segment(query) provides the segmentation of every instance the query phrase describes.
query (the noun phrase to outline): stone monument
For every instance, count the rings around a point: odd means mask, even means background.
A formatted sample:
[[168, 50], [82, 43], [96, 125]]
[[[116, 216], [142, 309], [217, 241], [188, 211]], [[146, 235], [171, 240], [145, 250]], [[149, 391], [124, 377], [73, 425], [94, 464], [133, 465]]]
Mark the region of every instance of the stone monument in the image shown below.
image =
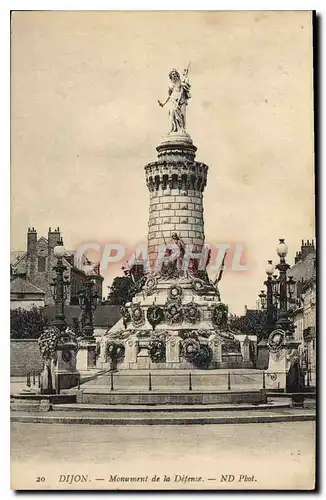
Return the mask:
[[159, 102], [160, 106], [168, 106], [169, 131], [157, 147], [157, 159], [145, 166], [145, 174], [149, 195], [148, 264], [143, 289], [136, 294], [131, 303], [122, 307], [122, 319], [107, 333], [107, 341], [122, 339], [125, 345], [125, 356], [118, 368], [173, 368], [244, 367], [240, 346], [235, 333], [228, 328], [228, 307], [221, 302], [217, 279], [214, 283], [208, 277], [206, 268], [210, 258], [210, 250], [205, 244], [203, 205], [203, 194], [207, 182], [208, 166], [195, 158], [197, 149], [186, 129], [186, 109], [190, 96], [190, 86], [188, 74], [189, 66], [181, 76], [175, 68], [168, 74], [171, 82], [165, 103]]

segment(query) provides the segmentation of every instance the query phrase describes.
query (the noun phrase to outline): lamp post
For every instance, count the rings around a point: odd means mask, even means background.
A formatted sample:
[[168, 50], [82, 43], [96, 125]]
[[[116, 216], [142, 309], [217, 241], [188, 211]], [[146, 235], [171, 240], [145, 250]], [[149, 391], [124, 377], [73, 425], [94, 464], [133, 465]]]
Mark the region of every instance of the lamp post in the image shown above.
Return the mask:
[[265, 270], [267, 275], [267, 278], [264, 283], [266, 287], [267, 291], [266, 310], [266, 317], [265, 332], [267, 338], [271, 332], [272, 332], [275, 326], [275, 309], [273, 297], [273, 275], [275, 268], [272, 260], [268, 260]]
[[85, 336], [92, 338], [94, 333], [93, 318], [93, 311], [97, 308], [98, 300], [99, 295], [94, 280], [90, 274], [92, 267], [90, 266], [85, 266], [84, 270], [87, 276], [82, 289], [79, 293], [80, 306], [82, 310], [84, 323], [83, 328], [83, 332]]
[[265, 310], [266, 306], [266, 294], [264, 290], [261, 290], [260, 294], [258, 296], [260, 300], [260, 308], [261, 310]]
[[288, 298], [290, 299], [293, 292], [295, 283], [292, 277], [287, 280], [287, 272], [290, 267], [290, 265], [286, 262], [285, 258], [288, 252], [288, 247], [284, 240], [285, 239], [280, 239], [277, 248], [277, 252], [280, 258], [280, 262], [276, 266], [279, 272], [279, 277], [277, 281], [277, 288], [276, 297], [278, 297], [279, 302], [279, 306], [278, 317], [276, 323], [276, 327], [280, 328], [286, 332], [288, 337], [292, 338], [293, 334], [293, 326], [291, 320], [289, 319], [288, 302]]
[[63, 264], [63, 258], [65, 254], [65, 249], [63, 245], [62, 238], [54, 248], [54, 255], [57, 259], [57, 262], [53, 269], [56, 273], [56, 275], [51, 284], [51, 288], [52, 294], [54, 298], [56, 311], [54, 319], [52, 321], [52, 325], [58, 328], [61, 334], [65, 330], [67, 326], [65, 318], [64, 306], [67, 295], [68, 288], [70, 281], [64, 278], [64, 272], [67, 268]]

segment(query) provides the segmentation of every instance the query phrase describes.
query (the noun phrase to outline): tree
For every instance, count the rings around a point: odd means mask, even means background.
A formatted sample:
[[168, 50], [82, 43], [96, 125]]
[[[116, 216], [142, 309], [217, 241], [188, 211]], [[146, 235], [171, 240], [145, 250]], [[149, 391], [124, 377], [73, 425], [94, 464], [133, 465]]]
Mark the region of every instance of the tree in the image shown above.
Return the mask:
[[123, 305], [127, 302], [130, 302], [134, 296], [136, 292], [133, 281], [130, 277], [124, 276], [122, 277], [116, 277], [113, 282], [108, 298], [108, 303], [111, 305]]
[[10, 311], [10, 321], [11, 325], [10, 332], [10, 337], [18, 339], [35, 339], [39, 337], [43, 332], [44, 328], [48, 323], [47, 319], [44, 315], [44, 310], [40, 307], [33, 306], [30, 310], [20, 308], [14, 309]]
[[231, 315], [229, 319], [230, 328], [233, 330], [237, 330], [244, 334], [256, 334], [259, 340], [262, 335], [266, 320], [266, 312], [259, 310], [247, 310], [245, 316], [239, 316]]

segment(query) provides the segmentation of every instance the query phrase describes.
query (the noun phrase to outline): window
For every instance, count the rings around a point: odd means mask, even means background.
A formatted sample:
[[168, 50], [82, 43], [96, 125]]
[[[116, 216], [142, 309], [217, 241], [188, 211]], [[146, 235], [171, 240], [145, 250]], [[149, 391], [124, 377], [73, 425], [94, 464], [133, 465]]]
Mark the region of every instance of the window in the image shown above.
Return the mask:
[[38, 258], [38, 272], [45, 272], [46, 266], [46, 257], [40, 256]]

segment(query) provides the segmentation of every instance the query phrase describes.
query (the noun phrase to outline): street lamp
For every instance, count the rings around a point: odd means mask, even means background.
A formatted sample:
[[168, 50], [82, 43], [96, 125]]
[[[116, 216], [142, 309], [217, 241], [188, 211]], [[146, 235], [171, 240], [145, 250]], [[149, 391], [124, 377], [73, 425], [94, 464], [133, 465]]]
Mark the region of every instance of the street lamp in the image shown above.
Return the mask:
[[274, 303], [273, 294], [275, 286], [275, 275], [273, 275], [274, 271], [275, 271], [275, 267], [272, 260], [268, 260], [265, 270], [267, 275], [267, 278], [264, 283], [266, 286], [267, 291], [266, 310], [267, 313], [266, 318], [265, 329], [266, 339], [273, 330], [275, 326], [275, 307]]
[[66, 300], [68, 292], [68, 288], [70, 284], [69, 280], [65, 279], [64, 272], [67, 268], [63, 264], [63, 258], [66, 252], [63, 243], [62, 239], [60, 239], [57, 244], [54, 248], [53, 255], [57, 258], [57, 262], [53, 269], [56, 273], [56, 275], [50, 285], [52, 294], [55, 302], [55, 306], [56, 310], [54, 319], [52, 321], [52, 325], [58, 328], [61, 333], [65, 330], [67, 325], [66, 323], [64, 309], [65, 300]]
[[78, 292], [79, 298], [80, 306], [82, 310], [82, 319], [83, 323], [82, 327], [85, 337], [93, 337], [94, 332], [93, 319], [93, 311], [97, 308], [99, 296], [95, 281], [90, 273], [93, 269], [92, 266], [85, 266], [84, 271], [87, 277], [83, 284], [83, 288]]
[[286, 263], [285, 258], [288, 251], [288, 247], [284, 240], [285, 239], [280, 239], [277, 248], [277, 252], [280, 258], [280, 262], [276, 266], [279, 272], [279, 277], [277, 281], [277, 289], [276, 296], [279, 301], [279, 309], [278, 318], [276, 322], [276, 326], [286, 331], [291, 338], [293, 334], [293, 328], [292, 323], [289, 317], [288, 305], [289, 291], [293, 292], [294, 288], [294, 284], [293, 278], [287, 280], [287, 272], [290, 267], [290, 265]]
[[266, 294], [263, 289], [262, 291], [261, 289], [261, 293], [258, 296], [260, 300], [261, 309], [264, 310], [266, 306]]

